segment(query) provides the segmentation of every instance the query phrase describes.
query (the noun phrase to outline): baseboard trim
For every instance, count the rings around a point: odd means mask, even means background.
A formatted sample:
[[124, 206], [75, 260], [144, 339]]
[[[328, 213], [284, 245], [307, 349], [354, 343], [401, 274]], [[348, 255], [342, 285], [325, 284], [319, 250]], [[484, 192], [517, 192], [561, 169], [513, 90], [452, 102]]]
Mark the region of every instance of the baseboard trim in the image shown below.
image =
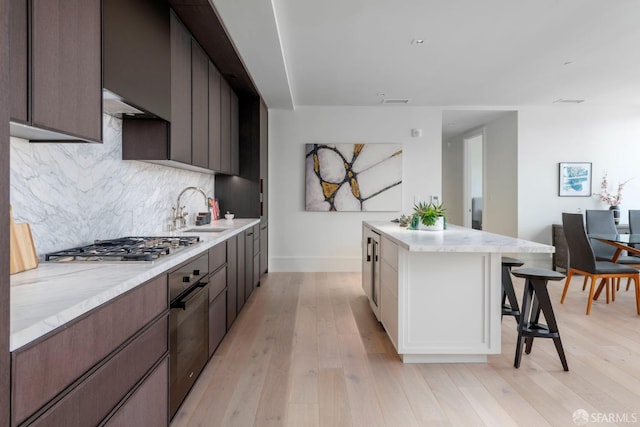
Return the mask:
[[362, 261], [361, 257], [270, 257], [269, 262], [269, 272], [360, 272], [362, 267]]
[[[269, 272], [361, 272], [362, 266], [362, 257], [269, 257]], [[519, 259], [525, 263], [527, 267], [551, 268], [551, 259], [550, 254], [524, 253], [518, 253], [516, 254], [505, 254]]]

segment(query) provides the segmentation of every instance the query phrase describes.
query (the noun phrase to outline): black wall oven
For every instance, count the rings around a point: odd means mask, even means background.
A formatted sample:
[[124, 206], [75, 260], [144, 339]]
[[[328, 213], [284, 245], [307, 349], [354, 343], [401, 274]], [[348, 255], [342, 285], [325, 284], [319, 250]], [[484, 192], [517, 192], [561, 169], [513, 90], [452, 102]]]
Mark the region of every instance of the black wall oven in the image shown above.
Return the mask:
[[169, 273], [169, 283], [171, 307], [170, 316], [170, 415], [172, 419], [178, 408], [193, 385], [208, 359], [208, 255], [205, 254]]

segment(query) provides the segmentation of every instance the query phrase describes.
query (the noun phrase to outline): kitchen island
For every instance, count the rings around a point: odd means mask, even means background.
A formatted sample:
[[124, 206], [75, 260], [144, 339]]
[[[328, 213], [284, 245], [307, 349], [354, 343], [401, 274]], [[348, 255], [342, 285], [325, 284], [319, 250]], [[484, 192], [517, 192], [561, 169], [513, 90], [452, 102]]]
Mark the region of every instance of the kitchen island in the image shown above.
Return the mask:
[[485, 362], [488, 354], [501, 353], [501, 258], [503, 254], [532, 253], [554, 253], [552, 246], [452, 225], [441, 231], [408, 230], [392, 222], [372, 221], [363, 223], [363, 286], [375, 315], [382, 324], [404, 363], [430, 363]]

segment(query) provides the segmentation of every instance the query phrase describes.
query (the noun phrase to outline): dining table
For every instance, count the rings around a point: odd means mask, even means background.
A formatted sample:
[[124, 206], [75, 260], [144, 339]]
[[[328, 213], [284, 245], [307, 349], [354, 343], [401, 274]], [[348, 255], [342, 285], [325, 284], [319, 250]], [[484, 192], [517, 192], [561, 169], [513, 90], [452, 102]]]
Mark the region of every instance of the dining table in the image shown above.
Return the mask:
[[[588, 234], [588, 238], [596, 239], [604, 243], [614, 246], [616, 250], [611, 260], [612, 262], [616, 262], [624, 250], [626, 251], [631, 255], [637, 255], [640, 257], [640, 234]], [[639, 259], [639, 265], [640, 263], [640, 258]]]
[[[638, 255], [638, 265], [640, 268], [640, 234], [588, 234], [589, 238], [597, 240], [615, 247], [616, 251], [611, 259], [612, 262], [617, 262], [618, 259], [623, 252], [623, 251], [627, 251], [629, 255]], [[602, 279], [594, 295], [594, 299], [597, 299], [601, 292], [605, 284], [605, 279]], [[612, 298], [615, 302], [615, 286], [612, 290]], [[632, 265], [628, 265], [635, 267], [635, 263]]]

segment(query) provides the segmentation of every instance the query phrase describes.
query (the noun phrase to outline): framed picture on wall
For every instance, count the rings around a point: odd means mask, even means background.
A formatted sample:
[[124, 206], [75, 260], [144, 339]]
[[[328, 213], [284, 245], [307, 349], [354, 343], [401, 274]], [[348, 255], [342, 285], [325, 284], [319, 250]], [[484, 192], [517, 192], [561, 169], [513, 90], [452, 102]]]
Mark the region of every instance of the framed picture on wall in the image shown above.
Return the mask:
[[591, 197], [592, 177], [591, 169], [592, 164], [589, 162], [561, 162], [559, 165], [559, 196], [563, 197]]
[[306, 211], [332, 211], [336, 212], [357, 211], [381, 212], [386, 211], [400, 211], [402, 204], [402, 144], [394, 143], [339, 143], [335, 144], [305, 144], [306, 186], [305, 207]]

